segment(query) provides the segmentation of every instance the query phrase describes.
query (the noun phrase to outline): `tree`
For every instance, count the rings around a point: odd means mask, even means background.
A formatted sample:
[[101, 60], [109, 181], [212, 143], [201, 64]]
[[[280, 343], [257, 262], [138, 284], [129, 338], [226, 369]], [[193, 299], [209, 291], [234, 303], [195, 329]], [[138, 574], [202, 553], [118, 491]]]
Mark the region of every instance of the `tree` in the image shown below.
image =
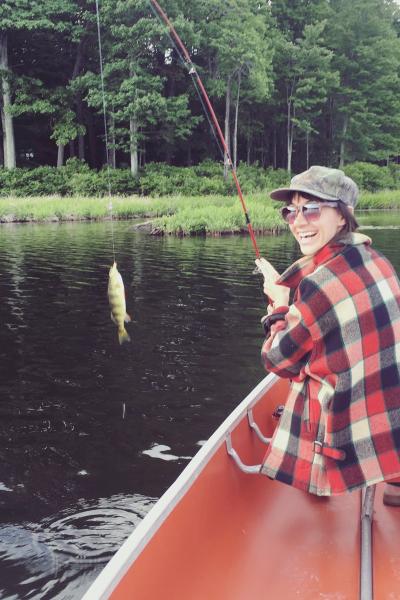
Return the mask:
[[[234, 6], [228, 4], [222, 5], [220, 9], [212, 11], [210, 6], [205, 4], [209, 12], [203, 28], [203, 42], [202, 49], [206, 46], [211, 74], [209, 81], [211, 92], [217, 97], [225, 97], [224, 137], [227, 147], [231, 155], [231, 109], [235, 102], [234, 132], [233, 136], [234, 160], [236, 167], [237, 155], [237, 139], [240, 97], [242, 90], [242, 86], [246, 81], [254, 99], [267, 99], [272, 90], [272, 59], [273, 51], [269, 35], [271, 27], [270, 14], [267, 5], [256, 0], [237, 0]], [[224, 175], [227, 176], [228, 165], [227, 156], [225, 151], [224, 162]]]
[[[190, 116], [188, 94], [172, 95], [168, 97], [166, 93], [167, 77], [159, 74], [168, 72], [172, 63], [173, 49], [170, 42], [165, 36], [165, 29], [154, 16], [149, 9], [148, 3], [143, 0], [129, 0], [116, 6], [112, 0], [108, 0], [102, 4], [102, 28], [104, 48], [104, 72], [105, 96], [107, 112], [111, 117], [113, 149], [118, 149], [129, 153], [132, 174], [136, 175], [138, 171], [138, 154], [140, 146], [151, 134], [153, 128], [157, 128], [157, 134], [165, 139], [170, 144], [174, 140], [187, 137], [197, 120]], [[99, 78], [89, 73], [80, 81], [86, 81], [87, 87], [87, 103], [102, 112], [102, 92]]]
[[349, 3], [344, 0], [331, 0], [336, 15], [329, 27], [329, 45], [334, 53], [333, 66], [340, 72], [340, 85], [332, 96], [331, 109], [331, 118], [333, 125], [333, 138], [336, 145], [335, 151], [341, 167], [349, 160], [381, 159], [399, 153], [399, 124], [400, 105], [399, 98], [400, 42], [395, 29], [393, 20], [396, 9], [393, 2], [389, 0], [355, 0]]
[[[332, 67], [333, 53], [325, 46], [324, 35], [327, 23], [326, 19], [305, 24], [303, 13], [297, 13], [297, 18], [292, 23], [292, 30], [281, 32], [281, 36], [277, 39], [277, 49], [274, 60], [277, 93], [279, 98], [284, 101], [286, 116], [286, 166], [289, 173], [292, 169], [293, 144], [297, 133], [302, 131], [306, 139], [306, 167], [309, 163], [309, 141], [311, 133], [317, 133], [314, 124], [323, 107], [332, 88], [338, 81], [338, 75]], [[323, 6], [319, 3], [321, 14]], [[288, 23], [286, 18], [283, 23]], [[300, 37], [294, 37], [295, 33]]]
[[9, 39], [15, 39], [17, 33], [27, 33], [35, 31], [66, 31], [69, 27], [69, 17], [74, 7], [73, 0], [4, 0], [0, 5], [0, 67], [2, 99], [1, 104], [1, 115], [3, 127], [3, 138], [5, 166], [10, 169], [16, 166], [15, 146], [13, 126], [13, 102], [11, 93], [14, 74], [8, 61]]

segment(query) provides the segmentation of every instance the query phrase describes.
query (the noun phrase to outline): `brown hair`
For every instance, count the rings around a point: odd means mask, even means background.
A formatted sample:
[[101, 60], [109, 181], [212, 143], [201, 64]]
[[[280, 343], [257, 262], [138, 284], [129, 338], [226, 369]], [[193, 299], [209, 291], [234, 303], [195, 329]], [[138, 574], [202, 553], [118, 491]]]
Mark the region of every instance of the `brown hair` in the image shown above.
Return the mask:
[[343, 203], [344, 202], [339, 201], [338, 204], [337, 209], [340, 214], [345, 220], [345, 224], [342, 229], [342, 232], [353, 232], [358, 229], [359, 225], [353, 213], [348, 206]]

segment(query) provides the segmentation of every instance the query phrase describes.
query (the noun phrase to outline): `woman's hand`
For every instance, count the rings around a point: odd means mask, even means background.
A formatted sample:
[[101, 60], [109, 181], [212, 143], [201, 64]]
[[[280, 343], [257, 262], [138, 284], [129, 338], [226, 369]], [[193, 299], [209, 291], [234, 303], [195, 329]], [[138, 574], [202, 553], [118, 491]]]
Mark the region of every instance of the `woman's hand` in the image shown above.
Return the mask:
[[264, 258], [255, 259], [255, 263], [263, 275], [264, 279], [264, 292], [268, 297], [273, 305], [277, 307], [282, 306], [287, 306], [289, 303], [289, 289], [284, 286], [278, 285], [275, 283], [280, 276], [280, 275], [269, 261]]

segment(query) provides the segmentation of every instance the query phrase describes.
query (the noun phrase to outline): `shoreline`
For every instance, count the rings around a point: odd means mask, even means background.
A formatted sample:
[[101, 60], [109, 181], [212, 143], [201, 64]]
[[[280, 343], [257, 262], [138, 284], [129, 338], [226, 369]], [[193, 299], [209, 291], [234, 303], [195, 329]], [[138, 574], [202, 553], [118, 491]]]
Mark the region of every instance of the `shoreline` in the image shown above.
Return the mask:
[[[0, 198], [0, 224], [45, 224], [111, 221], [133, 221], [133, 229], [155, 236], [169, 235], [177, 237], [243, 235], [248, 233], [243, 212], [235, 196], [215, 196], [186, 197], [178, 196], [166, 196], [155, 198], [134, 196], [126, 197], [62, 197], [48, 196], [21, 198]], [[247, 196], [247, 203], [254, 233], [258, 235], [275, 235], [288, 230], [287, 226], [282, 220], [278, 208], [280, 204], [268, 199], [268, 191]], [[383, 213], [399, 212], [400, 208], [400, 192], [387, 191], [373, 194], [363, 193], [356, 215], [362, 216], [374, 210]]]

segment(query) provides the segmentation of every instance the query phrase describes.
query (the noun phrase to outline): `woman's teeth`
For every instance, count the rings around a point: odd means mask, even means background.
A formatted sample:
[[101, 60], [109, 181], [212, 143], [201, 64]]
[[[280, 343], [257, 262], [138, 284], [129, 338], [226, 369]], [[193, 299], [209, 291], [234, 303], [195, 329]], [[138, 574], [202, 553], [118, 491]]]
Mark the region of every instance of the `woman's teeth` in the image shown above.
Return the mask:
[[316, 234], [315, 232], [312, 232], [308, 233], [303, 233], [299, 234], [300, 241], [301, 240], [302, 240], [310, 238], [315, 236]]

